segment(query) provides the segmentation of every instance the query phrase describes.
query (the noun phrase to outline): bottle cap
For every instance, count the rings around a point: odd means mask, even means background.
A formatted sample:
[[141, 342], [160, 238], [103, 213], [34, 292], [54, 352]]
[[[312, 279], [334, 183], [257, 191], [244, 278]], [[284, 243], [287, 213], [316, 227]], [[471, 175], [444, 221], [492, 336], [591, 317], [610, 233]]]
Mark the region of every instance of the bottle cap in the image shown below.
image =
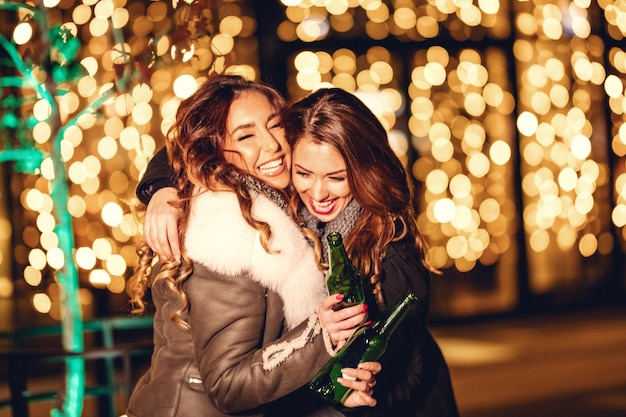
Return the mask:
[[327, 237], [328, 243], [333, 246], [337, 246], [341, 244], [342, 244], [342, 237], [340, 233], [336, 232], [331, 232]]

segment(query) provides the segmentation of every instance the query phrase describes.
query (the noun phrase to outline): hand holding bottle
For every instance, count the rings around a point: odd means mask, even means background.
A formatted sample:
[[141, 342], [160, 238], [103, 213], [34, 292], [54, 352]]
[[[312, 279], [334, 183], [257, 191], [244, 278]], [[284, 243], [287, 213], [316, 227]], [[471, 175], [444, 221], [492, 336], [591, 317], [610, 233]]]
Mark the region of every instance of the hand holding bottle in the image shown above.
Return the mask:
[[311, 389], [332, 404], [344, 403], [350, 395], [350, 389], [340, 381], [346, 377], [344, 369], [356, 367], [359, 363], [377, 361], [385, 351], [390, 337], [408, 312], [410, 308], [417, 298], [413, 293], [407, 292], [392, 306], [385, 311], [380, 319], [370, 325], [361, 326], [341, 349], [315, 376], [309, 385]]
[[343, 402], [344, 407], [352, 408], [365, 406], [374, 407], [377, 402], [373, 396], [374, 388], [376, 384], [376, 380], [375, 376], [383, 369], [379, 362], [363, 362], [359, 364], [357, 369], [351, 368], [343, 368], [343, 374], [350, 378], [339, 378], [338, 382], [351, 390], [347, 397]]
[[363, 323], [367, 316], [367, 304], [358, 304], [336, 310], [337, 304], [341, 303], [344, 297], [342, 294], [336, 294], [326, 297], [318, 309], [317, 312], [321, 325], [329, 335], [334, 347], [341, 347], [352, 335], [359, 325]]
[[327, 237], [328, 245], [329, 267], [326, 277], [329, 294], [341, 294], [345, 297], [335, 306], [336, 310], [364, 302], [364, 296], [362, 278], [358, 271], [350, 261], [343, 243], [343, 239], [340, 233], [336, 232], [331, 232]]

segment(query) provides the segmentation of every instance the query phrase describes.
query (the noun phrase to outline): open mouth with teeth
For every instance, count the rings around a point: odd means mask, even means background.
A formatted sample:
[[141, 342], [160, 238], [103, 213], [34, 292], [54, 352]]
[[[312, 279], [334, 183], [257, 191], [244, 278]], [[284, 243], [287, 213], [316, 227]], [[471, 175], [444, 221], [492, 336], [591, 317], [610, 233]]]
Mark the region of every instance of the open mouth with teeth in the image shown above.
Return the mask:
[[258, 166], [258, 170], [260, 171], [262, 175], [267, 176], [275, 176], [280, 174], [285, 170], [284, 161], [284, 157], [273, 160], [262, 165]]
[[329, 214], [334, 210], [335, 206], [336, 200], [331, 200], [320, 202], [314, 200], [310, 198], [308, 198], [312, 210], [318, 214]]

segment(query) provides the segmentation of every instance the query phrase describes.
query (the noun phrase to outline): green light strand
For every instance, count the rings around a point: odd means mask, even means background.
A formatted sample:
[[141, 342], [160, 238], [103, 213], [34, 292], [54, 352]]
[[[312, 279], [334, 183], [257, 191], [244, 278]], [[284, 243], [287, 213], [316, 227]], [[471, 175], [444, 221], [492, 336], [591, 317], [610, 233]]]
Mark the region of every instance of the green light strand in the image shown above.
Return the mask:
[[[59, 247], [66, 258], [63, 267], [57, 271], [58, 282], [63, 290], [62, 301], [64, 312], [62, 322], [64, 348], [71, 352], [80, 353], [84, 351], [83, 324], [78, 297], [78, 273], [73, 254], [75, 247], [71, 216], [67, 208], [69, 193], [66, 168], [62, 158], [60, 145], [66, 131], [69, 127], [77, 125], [81, 116], [88, 113], [92, 114], [111, 97], [115, 94], [115, 89], [109, 90], [84, 108], [64, 125], [62, 125], [57, 104], [52, 92], [58, 93], [57, 82], [69, 81], [77, 75], [74, 59], [76, 55], [77, 41], [66, 31], [61, 33], [59, 28], [52, 28], [42, 33], [44, 44], [60, 49], [67, 48], [58, 55], [65, 59], [56, 66], [51, 65], [52, 72], [44, 84], [32, 75], [32, 71], [22, 59], [15, 45], [0, 34], [0, 44], [8, 53], [14, 65], [24, 78], [10, 77], [3, 77], [0, 86], [27, 87], [34, 88], [40, 97], [48, 102], [52, 111], [48, 119], [51, 131], [56, 133], [52, 138], [50, 156], [54, 170], [54, 178], [51, 182], [51, 195], [54, 202], [53, 214], [56, 221], [55, 231], [59, 240]], [[73, 356], [66, 359], [66, 368], [65, 399], [61, 409], [52, 409], [51, 417], [80, 417], [83, 408], [85, 387], [85, 367], [84, 358], [80, 356]], [[0, 161], [12, 159], [21, 161], [25, 166], [33, 171], [39, 166], [43, 157], [43, 153], [30, 149], [0, 151]], [[27, 9], [42, 29], [47, 27], [44, 14], [37, 9], [24, 5], [0, 0], [0, 9], [17, 11]], [[132, 76], [132, 71], [127, 68], [117, 83], [117, 91], [124, 89]], [[118, 44], [124, 45], [121, 29], [113, 29], [113, 36]]]
[[[18, 70], [25, 78], [22, 86], [34, 86], [41, 97], [48, 102], [52, 110], [50, 117], [50, 124], [52, 131], [57, 133], [53, 138], [50, 155], [53, 164], [55, 175], [51, 183], [51, 193], [54, 203], [53, 214], [56, 220], [55, 231], [59, 240], [59, 247], [64, 255], [65, 261], [63, 266], [57, 273], [57, 277], [63, 291], [62, 297], [63, 315], [62, 314], [63, 344], [65, 350], [75, 353], [80, 353], [84, 351], [82, 315], [78, 301], [78, 275], [77, 268], [73, 259], [74, 246], [74, 238], [71, 217], [67, 208], [67, 202], [69, 198], [66, 170], [61, 156], [60, 143], [62, 138], [59, 134], [61, 123], [58, 108], [56, 101], [50, 91], [55, 87], [49, 79], [49, 86], [39, 82], [32, 74], [31, 68], [27, 67], [14, 44], [8, 41], [4, 36], [0, 35], [0, 43], [7, 52]], [[52, 417], [80, 417], [83, 408], [85, 387], [85, 370], [84, 357], [74, 356], [66, 359], [65, 391], [64, 402], [61, 410], [55, 408], [51, 412]], [[43, 14], [32, 8], [19, 4], [1, 2], [0, 8], [10, 10], [28, 9], [33, 12], [33, 16], [39, 23], [41, 28], [47, 27], [43, 18]], [[49, 31], [43, 30], [44, 44], [50, 44]]]

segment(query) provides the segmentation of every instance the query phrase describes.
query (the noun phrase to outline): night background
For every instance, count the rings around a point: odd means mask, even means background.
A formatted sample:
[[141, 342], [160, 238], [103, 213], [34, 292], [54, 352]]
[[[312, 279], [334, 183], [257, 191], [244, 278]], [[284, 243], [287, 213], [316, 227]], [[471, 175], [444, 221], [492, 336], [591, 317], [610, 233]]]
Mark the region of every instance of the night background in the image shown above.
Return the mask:
[[135, 245], [142, 229], [133, 211], [138, 203], [133, 192], [152, 155], [161, 147], [179, 102], [190, 95], [210, 71], [235, 73], [272, 84], [292, 101], [320, 87], [334, 85], [356, 94], [371, 108], [388, 131], [392, 147], [414, 177], [419, 193], [419, 227], [427, 240], [429, 261], [443, 273], [433, 278], [430, 323], [449, 364], [462, 417], [520, 416], [607, 417], [626, 415], [626, 168], [626, 48], [626, 2], [603, 0], [260, 0], [140, 1], [108, 0], [17, 2], [0, 0], [0, 405], [0, 416], [47, 416], [115, 416], [123, 413], [128, 389], [149, 362], [151, 318], [131, 319], [124, 287], [137, 260]]

